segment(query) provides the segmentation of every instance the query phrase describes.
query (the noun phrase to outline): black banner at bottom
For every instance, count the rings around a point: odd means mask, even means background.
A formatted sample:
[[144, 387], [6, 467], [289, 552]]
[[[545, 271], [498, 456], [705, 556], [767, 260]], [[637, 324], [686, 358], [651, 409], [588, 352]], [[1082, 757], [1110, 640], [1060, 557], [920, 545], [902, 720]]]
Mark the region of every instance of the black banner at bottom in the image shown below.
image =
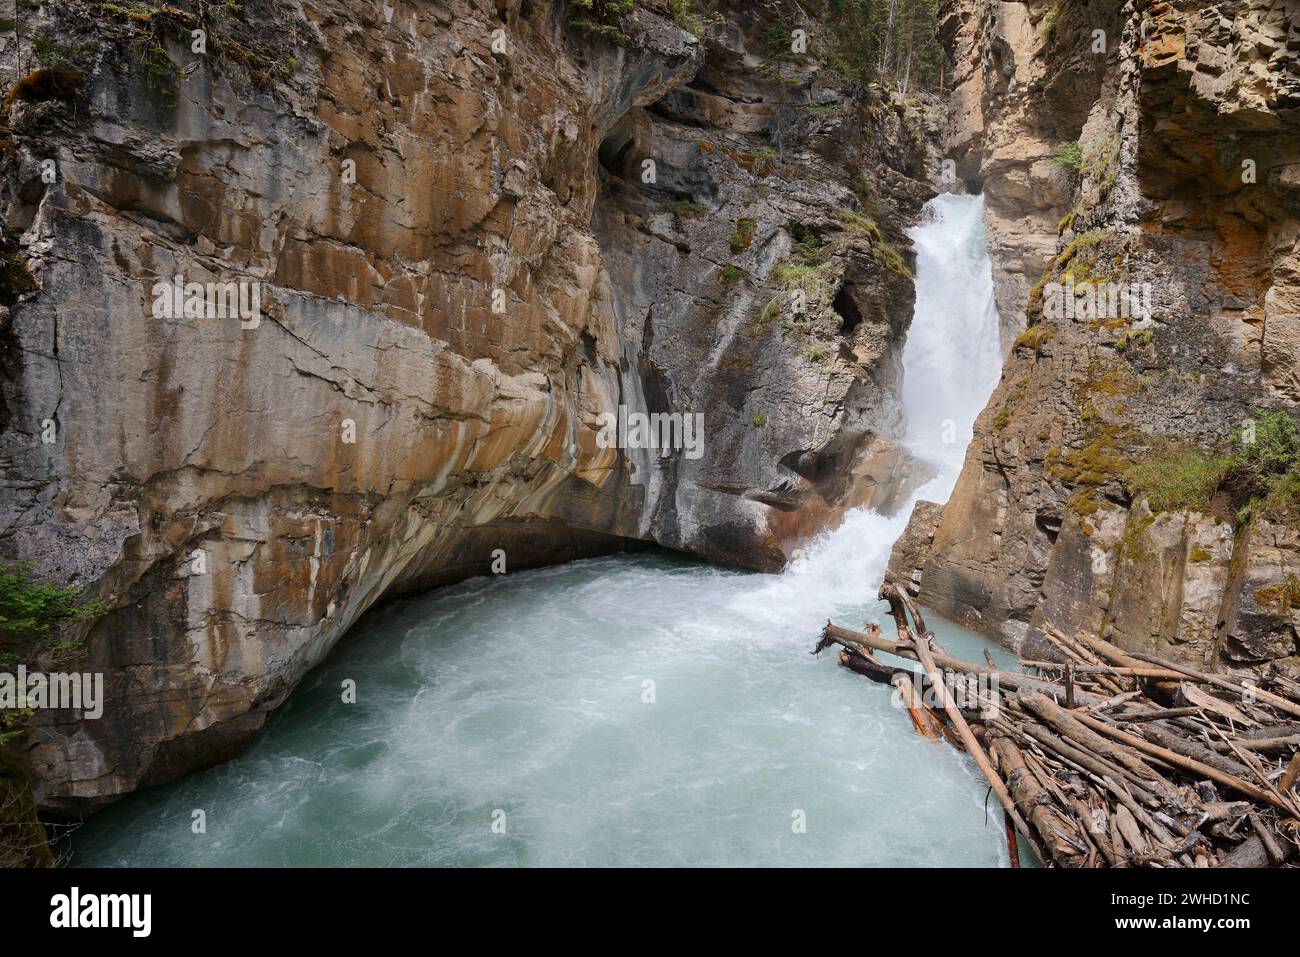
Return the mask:
[[1101, 933], [1122, 936], [1197, 933], [1217, 940], [1259, 930], [1278, 936], [1295, 928], [1297, 882], [1292, 871], [1264, 870], [1142, 871], [972, 870], [307, 870], [64, 870], [0, 872], [9, 940], [79, 935], [83, 944], [95, 939], [120, 945], [153, 942], [206, 947], [226, 942], [344, 945], [351, 941], [373, 945], [378, 935], [427, 930], [431, 922], [450, 922], [489, 934], [493, 945], [512, 931], [535, 943], [539, 934], [574, 936], [612, 931], [606, 944], [644, 933], [659, 936], [666, 928], [715, 929], [733, 945], [749, 936], [763, 941], [783, 923], [795, 932], [820, 911], [852, 926], [888, 928], [892, 937], [912, 925], [921, 946], [933, 945], [936, 938], [979, 931], [1052, 934], [1058, 943], [1076, 933], [1089, 941]]

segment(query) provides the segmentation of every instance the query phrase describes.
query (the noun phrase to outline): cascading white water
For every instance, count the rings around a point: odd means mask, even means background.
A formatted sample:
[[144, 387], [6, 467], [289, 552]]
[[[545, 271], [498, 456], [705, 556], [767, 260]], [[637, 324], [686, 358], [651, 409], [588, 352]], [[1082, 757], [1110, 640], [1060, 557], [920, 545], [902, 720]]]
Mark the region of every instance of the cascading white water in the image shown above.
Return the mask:
[[909, 232], [917, 252], [916, 310], [904, 354], [903, 402], [908, 422], [905, 444], [917, 455], [935, 464], [943, 481], [928, 491], [932, 499], [946, 502], [972, 436], [972, 425], [1000, 379], [1001, 357], [999, 321], [994, 300], [991, 267], [985, 242], [982, 197], [945, 194], [931, 201], [924, 210], [922, 223]]
[[908, 232], [917, 252], [915, 312], [904, 350], [903, 406], [907, 423], [903, 443], [911, 453], [934, 467], [934, 477], [914, 494], [911, 501], [890, 518], [866, 509], [851, 514], [839, 529], [821, 539], [809, 552], [808, 559], [786, 571], [798, 586], [818, 589], [824, 602], [833, 602], [835, 595], [862, 588], [862, 582], [878, 583], [883, 577], [893, 543], [902, 535], [916, 499], [946, 503], [958, 478], [975, 420], [999, 381], [1001, 370], [1000, 326], [993, 294], [991, 265], [985, 240], [983, 196], [944, 194], [926, 203], [920, 224]]
[[[369, 614], [323, 667], [307, 679], [245, 757], [166, 787], [143, 792], [97, 816], [72, 838], [73, 863], [178, 865], [615, 864], [993, 865], [1007, 862], [1000, 822], [984, 812], [984, 781], [959, 754], [914, 735], [886, 692], [808, 652], [827, 616], [852, 625], [881, 614], [873, 597], [909, 507], [892, 518], [861, 510], [809, 548], [807, 557], [777, 576], [739, 573], [664, 554], [622, 556], [464, 583]], [[912, 236], [918, 249], [916, 314], [904, 356], [909, 448], [934, 463], [938, 474], [917, 496], [942, 500], [952, 489], [973, 419], [996, 381], [999, 352], [979, 197], [943, 196], [931, 202]], [[932, 621], [946, 647], [978, 657], [983, 641], [941, 621]], [[358, 703], [340, 704], [340, 683], [356, 681]], [[194, 808], [206, 810], [207, 833], [191, 833]]]

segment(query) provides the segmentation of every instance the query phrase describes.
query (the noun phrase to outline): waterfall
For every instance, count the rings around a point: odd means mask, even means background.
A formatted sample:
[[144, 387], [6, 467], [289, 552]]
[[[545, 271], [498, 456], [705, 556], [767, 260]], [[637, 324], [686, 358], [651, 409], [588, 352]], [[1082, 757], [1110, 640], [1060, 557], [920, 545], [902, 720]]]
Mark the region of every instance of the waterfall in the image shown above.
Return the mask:
[[882, 581], [893, 544], [903, 532], [917, 499], [945, 503], [958, 479], [975, 420], [999, 381], [1001, 370], [1000, 325], [993, 294], [992, 271], [985, 238], [983, 196], [943, 194], [925, 204], [920, 224], [908, 231], [916, 249], [915, 309], [903, 355], [903, 409], [906, 422], [903, 446], [933, 467], [936, 475], [916, 492], [909, 503], [890, 518], [867, 509], [850, 513], [838, 528], [822, 535], [786, 573], [801, 590], [813, 589], [829, 609], [843, 601], [843, 596], [874, 588]]
[[903, 403], [908, 425], [905, 444], [916, 455], [932, 463], [939, 470], [938, 484], [928, 492], [930, 499], [945, 502], [959, 473], [975, 420], [999, 381], [1002, 360], [999, 321], [994, 299], [991, 266], [985, 241], [983, 197], [945, 194], [930, 201], [923, 210], [922, 223], [908, 232], [917, 252], [915, 312], [904, 353]]
[[[72, 836], [73, 864], [182, 866], [387, 865], [1006, 865], [1002, 827], [986, 824], [984, 778], [959, 754], [914, 734], [888, 693], [837, 666], [833, 654], [808, 655], [828, 615], [850, 626], [882, 613], [874, 594], [911, 507], [891, 517], [858, 509], [781, 574], [750, 574], [660, 552], [618, 556], [469, 581], [372, 611], [278, 711], [248, 753], [223, 766], [138, 793], [93, 818]], [[997, 379], [999, 352], [979, 197], [943, 196], [931, 202], [912, 236], [918, 249], [916, 313], [904, 354], [908, 447], [938, 470], [917, 497], [945, 500], [955, 481], [971, 425]], [[960, 657], [978, 658], [984, 641], [939, 619], [930, 620], [943, 644]], [[190, 832], [193, 808], [209, 808], [204, 835]], [[341, 682], [355, 681], [357, 704], [340, 705]]]

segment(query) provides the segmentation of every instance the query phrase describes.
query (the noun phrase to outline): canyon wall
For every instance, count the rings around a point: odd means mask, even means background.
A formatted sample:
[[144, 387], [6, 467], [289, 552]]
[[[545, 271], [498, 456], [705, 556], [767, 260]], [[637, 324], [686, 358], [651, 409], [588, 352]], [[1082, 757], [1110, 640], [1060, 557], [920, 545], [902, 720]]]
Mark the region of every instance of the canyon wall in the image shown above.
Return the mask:
[[[0, 40], [0, 68], [9, 80], [0, 129], [0, 208], [4, 221], [0, 388], [0, 556], [105, 600], [109, 613], [80, 629], [81, 650], [58, 667], [106, 674], [108, 702], [99, 721], [66, 712], [39, 713], [23, 745], [38, 801], [49, 812], [72, 815], [239, 752], [300, 678], [376, 600], [489, 572], [502, 552], [509, 571], [654, 542], [744, 567], [770, 569], [852, 505], [897, 506], [924, 473], [898, 447], [900, 355], [913, 300], [904, 229], [928, 195], [925, 102], [840, 85], [810, 57], [777, 57], [760, 35], [767, 24], [742, 11], [674, 20], [666, 4], [644, 3], [608, 31], [575, 30], [567, 4], [532, 0], [325, 0], [147, 8], [69, 1], [22, 13], [19, 35]], [[703, 443], [668, 451], [603, 447], [600, 427], [622, 406], [632, 412], [703, 413]], [[167, 285], [232, 282], [260, 298], [255, 316], [167, 309]]]
[[[923, 502], [893, 557], [890, 575], [908, 584], [924, 605], [1036, 656], [1051, 653], [1044, 632], [1088, 630], [1131, 650], [1167, 655], [1210, 667], [1300, 668], [1300, 521], [1293, 464], [1290, 487], [1262, 498], [1231, 459], [1256, 460], [1254, 427], [1300, 412], [1300, 11], [1295, 3], [1272, 0], [1229, 2], [1029, 3], [956, 0], [946, 6], [941, 32], [956, 63], [947, 147], [968, 186], [985, 191], [999, 302], [1011, 346], [1001, 385], [980, 417], [958, 486], [943, 510]], [[1105, 286], [1150, 290], [1150, 316], [1055, 309], [1058, 287], [1084, 289]]]

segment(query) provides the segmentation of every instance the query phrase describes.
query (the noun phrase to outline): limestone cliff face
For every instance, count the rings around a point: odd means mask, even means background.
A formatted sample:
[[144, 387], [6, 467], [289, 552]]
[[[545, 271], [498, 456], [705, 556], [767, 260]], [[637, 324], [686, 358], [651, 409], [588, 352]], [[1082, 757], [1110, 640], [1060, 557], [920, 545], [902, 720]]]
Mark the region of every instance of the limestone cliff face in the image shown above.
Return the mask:
[[[752, 16], [724, 11], [706, 44], [649, 2], [623, 21], [626, 45], [572, 29], [566, 4], [516, 1], [251, 3], [202, 18], [173, 6], [147, 14], [72, 0], [27, 16], [22, 41], [0, 40], [0, 69], [13, 78], [0, 130], [0, 202], [7, 229], [3, 334], [0, 549], [46, 576], [87, 586], [112, 608], [85, 633], [85, 654], [64, 666], [106, 673], [109, 703], [99, 722], [44, 715], [26, 743], [37, 796], [45, 808], [76, 812], [233, 754], [360, 615], [382, 597], [488, 572], [498, 548], [512, 570], [652, 541], [753, 568], [770, 568], [851, 504], [895, 502], [917, 474], [895, 444], [900, 354], [913, 296], [901, 228], [927, 195], [924, 121], [916, 105], [838, 88], [801, 61], [768, 75]], [[601, 447], [600, 415], [628, 410], [705, 414], [701, 456]], [[157, 315], [155, 283], [255, 284], [259, 316]], [[192, 51], [192, 29], [207, 31], [207, 52]]]
[[[1016, 335], [1000, 387], [981, 416], [957, 489], [939, 516], [931, 505], [918, 510], [894, 557], [890, 574], [912, 583], [924, 605], [1039, 654], [1046, 627], [1099, 633], [1120, 645], [1206, 664], [1298, 668], [1300, 527], [1294, 505], [1249, 510], [1229, 481], [1196, 508], [1133, 494], [1132, 468], [1172, 461], [1197, 462], [1233, 446], [1244, 425], [1266, 414], [1300, 412], [1297, 266], [1300, 262], [1300, 23], [1294, 3], [1248, 0], [1214, 3], [957, 3], [948, 7], [944, 32], [955, 58], [972, 65], [956, 77], [949, 142], [967, 182], [986, 191], [1002, 313]], [[1050, 306], [1051, 283], [1150, 285], [1152, 315], [1065, 315]], [[1056, 156], [1062, 143], [1079, 141], [1077, 182]]]

